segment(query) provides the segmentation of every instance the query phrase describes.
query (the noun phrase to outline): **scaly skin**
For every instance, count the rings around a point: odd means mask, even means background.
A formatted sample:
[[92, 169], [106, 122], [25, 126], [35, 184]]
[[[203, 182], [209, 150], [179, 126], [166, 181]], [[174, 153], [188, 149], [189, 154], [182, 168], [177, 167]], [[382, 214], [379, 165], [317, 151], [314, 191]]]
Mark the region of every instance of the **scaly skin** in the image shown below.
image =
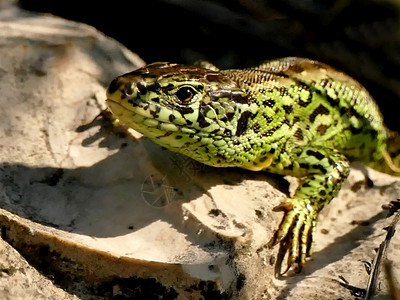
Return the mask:
[[205, 164], [216, 167], [239, 167], [255, 171], [263, 170], [273, 173], [300, 177], [300, 184], [292, 197], [279, 206], [287, 212], [270, 245], [288, 245], [288, 268], [296, 262], [301, 269], [310, 253], [319, 212], [335, 197], [349, 173], [349, 160], [357, 160], [386, 173], [399, 176], [399, 139], [384, 128], [381, 114], [372, 98], [360, 84], [346, 75], [322, 63], [302, 58], [285, 58], [268, 62], [252, 69], [234, 70], [219, 70], [210, 64], [191, 66], [166, 63], [154, 63], [116, 78], [107, 89], [107, 105], [119, 120], [170, 150], [182, 153]]

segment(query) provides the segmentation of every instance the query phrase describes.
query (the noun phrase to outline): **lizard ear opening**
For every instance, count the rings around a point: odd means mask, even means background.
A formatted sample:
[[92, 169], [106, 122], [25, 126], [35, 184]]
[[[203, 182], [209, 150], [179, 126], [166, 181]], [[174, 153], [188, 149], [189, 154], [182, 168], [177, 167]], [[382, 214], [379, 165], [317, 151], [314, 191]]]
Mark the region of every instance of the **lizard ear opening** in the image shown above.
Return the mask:
[[248, 94], [244, 93], [240, 90], [238, 91], [232, 91], [231, 96], [231, 100], [232, 100], [237, 103], [246, 104], [250, 104], [252, 102]]
[[243, 91], [240, 89], [235, 89], [237, 90], [230, 88], [232, 89], [221, 89], [213, 91], [210, 92], [210, 96], [213, 101], [218, 101], [218, 98], [227, 98], [237, 103], [244, 104], [251, 104], [252, 102], [251, 97]]

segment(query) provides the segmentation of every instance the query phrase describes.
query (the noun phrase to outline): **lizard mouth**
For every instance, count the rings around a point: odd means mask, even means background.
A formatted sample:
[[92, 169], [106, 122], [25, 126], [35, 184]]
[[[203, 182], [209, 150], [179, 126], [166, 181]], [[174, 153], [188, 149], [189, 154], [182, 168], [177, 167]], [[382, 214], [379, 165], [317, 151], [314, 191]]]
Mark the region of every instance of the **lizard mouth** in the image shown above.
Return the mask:
[[111, 111], [117, 116], [118, 116], [118, 112], [122, 110], [129, 110], [129, 109], [123, 106], [120, 102], [121, 101], [116, 101], [112, 99], [108, 98], [105, 100], [106, 104]]
[[169, 122], [165, 122], [151, 117], [145, 114], [143, 109], [138, 109], [125, 106], [120, 101], [116, 101], [107, 97], [106, 102], [108, 107], [115, 116], [122, 122], [145, 135], [144, 130], [148, 135], [150, 130], [154, 130], [154, 133], [149, 135], [159, 138], [169, 136], [172, 132], [176, 132], [181, 131], [183, 126]]
[[[162, 144], [166, 143], [168, 146], [173, 139], [179, 139], [183, 142], [185, 137], [198, 142], [204, 138], [209, 138], [209, 132], [208, 132], [193, 128], [189, 128], [183, 124], [179, 124], [172, 122], [169, 120], [161, 120], [154, 117], [154, 112], [148, 107], [149, 103], [145, 103], [141, 106], [133, 107], [130, 105], [125, 105], [121, 101], [107, 98], [106, 103], [108, 107], [111, 111], [120, 121], [133, 129], [150, 138], [156, 139], [158, 143]], [[145, 109], [146, 105], [148, 109]], [[182, 145], [178, 146], [182, 148]]]

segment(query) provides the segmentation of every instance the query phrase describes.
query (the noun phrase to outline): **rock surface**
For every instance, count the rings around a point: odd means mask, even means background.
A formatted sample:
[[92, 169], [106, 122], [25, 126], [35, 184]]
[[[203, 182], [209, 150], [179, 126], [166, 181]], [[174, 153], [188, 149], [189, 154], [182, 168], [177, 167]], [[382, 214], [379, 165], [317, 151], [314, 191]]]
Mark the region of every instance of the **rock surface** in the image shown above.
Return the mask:
[[[135, 132], [113, 127], [105, 116], [96, 118], [104, 108], [105, 88], [114, 77], [143, 65], [143, 61], [119, 44], [90, 27], [51, 16], [30, 13], [8, 6], [0, 11], [0, 153], [0, 202], [1, 250], [0, 296], [9, 299], [105, 299], [113, 297], [163, 299], [353, 299], [349, 292], [332, 280], [342, 275], [353, 285], [365, 288], [368, 278], [362, 263], [374, 258], [374, 249], [384, 240], [384, 227], [390, 223], [380, 206], [400, 197], [400, 179], [370, 171], [369, 175], [376, 186], [367, 189], [362, 171], [354, 169], [339, 196], [320, 218], [314, 255], [302, 274], [280, 280], [274, 278], [273, 262], [277, 249], [268, 249], [266, 245], [280, 221], [282, 214], [272, 212], [272, 208], [285, 198], [288, 188], [282, 180], [263, 174], [234, 169], [215, 169], [203, 166], [185, 157], [164, 150]], [[400, 255], [400, 239], [397, 234], [392, 241], [388, 258], [393, 260]], [[394, 260], [395, 276], [400, 279], [399, 262]], [[383, 300], [387, 292], [383, 283], [381, 294]]]

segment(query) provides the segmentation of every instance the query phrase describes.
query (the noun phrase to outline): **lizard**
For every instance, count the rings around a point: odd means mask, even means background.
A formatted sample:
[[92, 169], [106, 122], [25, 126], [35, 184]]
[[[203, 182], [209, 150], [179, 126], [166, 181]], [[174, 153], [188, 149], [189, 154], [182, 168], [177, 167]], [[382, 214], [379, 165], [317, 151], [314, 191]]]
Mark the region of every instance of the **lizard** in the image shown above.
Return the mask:
[[153, 63], [115, 78], [107, 89], [107, 106], [117, 119], [165, 148], [188, 156], [202, 163], [215, 167], [237, 167], [255, 171], [265, 171], [281, 175], [289, 175], [299, 178], [299, 185], [293, 194], [275, 209], [284, 211], [284, 216], [269, 245], [274, 246], [280, 243], [288, 257], [287, 270], [296, 265], [299, 272], [312, 252], [319, 213], [338, 193], [349, 174], [351, 161], [360, 161], [371, 168], [400, 177], [400, 137], [385, 127], [382, 115], [376, 103], [366, 89], [358, 82], [349, 76], [323, 63], [306, 58], [288, 57], [264, 62], [258, 66], [244, 69], [220, 70], [210, 63], [205, 62], [194, 65], [185, 65], [163, 62]]

